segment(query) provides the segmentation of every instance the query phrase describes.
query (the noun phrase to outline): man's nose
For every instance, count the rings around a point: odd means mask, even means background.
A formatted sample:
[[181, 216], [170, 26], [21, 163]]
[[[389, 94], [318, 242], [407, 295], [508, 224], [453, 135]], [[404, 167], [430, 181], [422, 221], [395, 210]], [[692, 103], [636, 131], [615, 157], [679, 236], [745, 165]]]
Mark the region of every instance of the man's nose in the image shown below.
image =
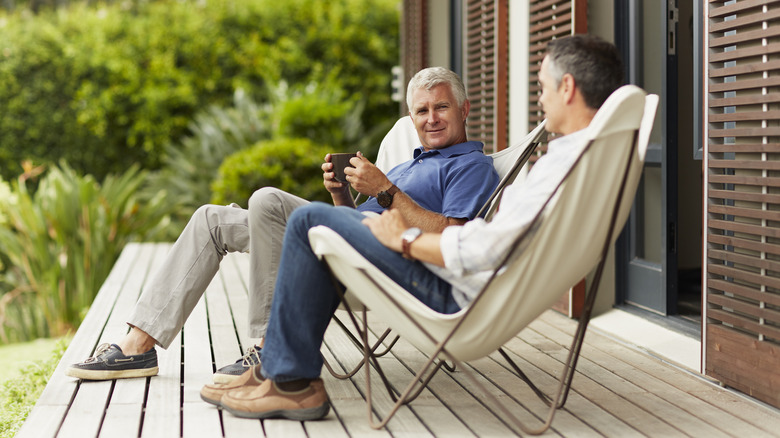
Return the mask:
[[429, 110], [427, 123], [431, 125], [435, 125], [439, 120], [439, 118], [435, 111], [430, 111]]

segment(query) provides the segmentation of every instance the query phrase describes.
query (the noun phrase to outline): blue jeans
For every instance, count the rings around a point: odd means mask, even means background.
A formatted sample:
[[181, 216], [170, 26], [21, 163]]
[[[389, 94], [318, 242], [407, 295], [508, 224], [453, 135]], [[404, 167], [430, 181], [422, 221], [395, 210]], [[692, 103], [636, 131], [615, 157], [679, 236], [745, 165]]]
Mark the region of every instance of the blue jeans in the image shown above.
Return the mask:
[[308, 229], [318, 225], [325, 225], [338, 233], [360, 253], [392, 279], [431, 308], [442, 313], [453, 313], [461, 310], [452, 297], [450, 284], [435, 275], [421, 263], [403, 258], [401, 254], [387, 248], [378, 241], [361, 221], [365, 216], [352, 208], [331, 206], [323, 203], [313, 203], [295, 210], [289, 219], [284, 239], [281, 260], [271, 307], [271, 312], [262, 355], [262, 372], [265, 377], [277, 381], [287, 381], [302, 378], [313, 379], [319, 377], [323, 362], [320, 352], [324, 334], [332, 316], [339, 304], [339, 297], [326, 264], [317, 258], [312, 251], [308, 237]]

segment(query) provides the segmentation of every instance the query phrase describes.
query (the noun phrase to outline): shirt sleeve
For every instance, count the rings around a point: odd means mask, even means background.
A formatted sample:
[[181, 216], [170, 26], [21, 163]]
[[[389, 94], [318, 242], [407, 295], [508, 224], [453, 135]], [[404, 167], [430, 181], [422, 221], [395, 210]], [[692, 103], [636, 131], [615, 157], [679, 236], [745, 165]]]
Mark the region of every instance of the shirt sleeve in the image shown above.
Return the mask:
[[556, 149], [551, 148], [547, 155], [538, 161], [524, 182], [511, 185], [506, 188], [499, 210], [489, 223], [481, 219], [473, 220], [459, 227], [448, 227], [443, 232], [440, 245], [446, 268], [456, 276], [462, 276], [495, 269], [504, 258], [519, 236], [527, 230], [552, 195], [574, 161], [577, 154], [556, 153]]

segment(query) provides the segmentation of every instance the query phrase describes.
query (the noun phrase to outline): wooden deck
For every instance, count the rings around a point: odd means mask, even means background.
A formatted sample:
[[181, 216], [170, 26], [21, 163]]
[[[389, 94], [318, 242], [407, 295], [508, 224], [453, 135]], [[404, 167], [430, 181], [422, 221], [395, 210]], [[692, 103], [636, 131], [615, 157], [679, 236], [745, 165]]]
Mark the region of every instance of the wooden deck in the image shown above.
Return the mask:
[[[128, 246], [120, 257], [46, 389], [17, 437], [236, 437], [265, 436], [269, 437], [456, 436], [510, 436], [515, 435], [459, 372], [438, 374], [420, 397], [391, 420], [385, 430], [373, 431], [366, 422], [364, 375], [360, 371], [352, 380], [338, 381], [322, 370], [332, 405], [331, 413], [323, 421], [309, 422], [239, 419], [199, 400], [199, 390], [217, 367], [234, 361], [251, 342], [246, 336], [248, 255], [228, 255], [214, 281], [170, 349], [158, 350], [161, 374], [153, 378], [84, 383], [63, 375], [64, 366], [88, 358], [98, 344], [117, 340], [128, 330], [125, 321], [147, 278], [167, 252], [168, 244], [136, 244]], [[567, 406], [558, 413], [548, 436], [638, 436], [755, 437], [780, 435], [780, 412], [718, 386], [697, 375], [681, 370], [592, 330], [588, 333]], [[576, 323], [558, 314], [548, 311], [506, 346], [527, 374], [549, 390], [565, 356]], [[490, 357], [469, 364], [500, 399], [509, 404], [529, 422], [536, 422], [544, 407], [498, 357]], [[411, 375], [409, 370], [426, 358], [417, 350], [401, 340], [389, 356], [381, 359], [395, 380], [405, 384]], [[322, 351], [328, 359], [345, 367], [359, 361], [359, 353], [336, 326], [329, 328]], [[378, 413], [385, 412], [390, 400], [386, 397], [376, 399]]]

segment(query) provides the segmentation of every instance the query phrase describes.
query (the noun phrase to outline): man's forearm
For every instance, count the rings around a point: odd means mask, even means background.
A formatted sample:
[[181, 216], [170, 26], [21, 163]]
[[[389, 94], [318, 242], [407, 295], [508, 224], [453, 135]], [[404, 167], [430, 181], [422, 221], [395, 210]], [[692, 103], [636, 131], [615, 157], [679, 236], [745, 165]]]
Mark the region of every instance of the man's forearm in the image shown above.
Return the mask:
[[331, 192], [331, 194], [334, 206], [348, 206], [346, 207], [356, 208], [355, 202], [350, 193], [349, 189], [342, 192]]
[[395, 209], [402, 215], [404, 219], [410, 226], [419, 228], [425, 232], [431, 232], [438, 233], [444, 230], [447, 226], [454, 225], [461, 225], [467, 221], [466, 219], [457, 219], [445, 217], [444, 215], [427, 210], [422, 207], [407, 195], [402, 192], [398, 192], [393, 198], [393, 202], [390, 208]]

